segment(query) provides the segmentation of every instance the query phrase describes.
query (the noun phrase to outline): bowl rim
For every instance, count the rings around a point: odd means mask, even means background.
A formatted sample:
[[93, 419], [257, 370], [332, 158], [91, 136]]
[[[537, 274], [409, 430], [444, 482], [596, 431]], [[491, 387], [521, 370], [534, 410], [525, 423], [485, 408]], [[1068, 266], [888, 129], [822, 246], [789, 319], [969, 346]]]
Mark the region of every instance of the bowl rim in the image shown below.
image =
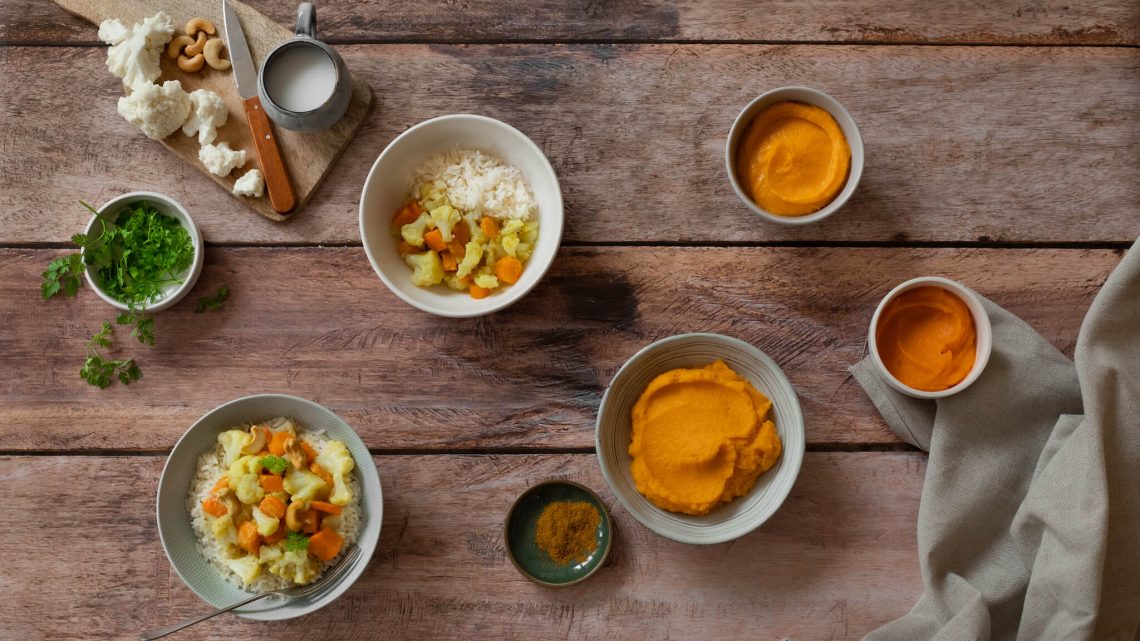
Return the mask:
[[[131, 201], [141, 201], [161, 204], [180, 214], [181, 218], [172, 215], [190, 234], [194, 254], [191, 265], [182, 283], [168, 295], [150, 302], [137, 310], [142, 312], [154, 313], [171, 307], [184, 297], [192, 289], [201, 273], [204, 263], [204, 244], [201, 231], [186, 208], [173, 198], [156, 192], [144, 191], [136, 191], [122, 194], [106, 202], [97, 209], [99, 215], [92, 215], [85, 228], [84, 233], [90, 236], [100, 215], [102, 215]], [[100, 287], [90, 267], [84, 262], [85, 278], [90, 288], [103, 300], [113, 307], [122, 311], [130, 311], [131, 307], [127, 304], [112, 297]], [[119, 212], [113, 212], [117, 218]]]
[[[548, 478], [532, 485], [518, 495], [509, 508], [503, 522], [503, 540], [507, 555], [512, 564], [521, 575], [540, 586], [558, 589], [570, 587], [581, 583], [594, 576], [604, 565], [610, 554], [615, 534], [612, 520], [608, 508], [596, 492], [583, 484], [570, 480], [554, 478]], [[523, 499], [534, 491], [548, 485], [567, 485], [575, 487], [590, 495], [601, 508], [600, 512], [606, 527], [607, 535], [601, 557], [595, 566], [584, 574], [569, 582], [559, 583], [543, 581], [526, 570], [518, 561], [512, 549], [509, 530], [513, 518]]]
[[[193, 583], [189, 581], [174, 561], [171, 552], [172, 543], [167, 541], [162, 524], [162, 512], [161, 505], [162, 491], [168, 471], [175, 458], [174, 454], [194, 430], [211, 415], [232, 405], [257, 399], [274, 398], [311, 405], [329, 413], [347, 426], [351, 434], [364, 445], [362, 440], [350, 424], [333, 411], [314, 401], [294, 395], [275, 393], [260, 393], [247, 395], [224, 402], [198, 417], [178, 439], [164, 462], [155, 493], [155, 524], [163, 550], [169, 564], [183, 583], [200, 599], [208, 605], [215, 605]], [[382, 482], [376, 472], [376, 499], [380, 507], [380, 513], [376, 516], [380, 521], [376, 539], [368, 544], [367, 551], [357, 562], [360, 571], [350, 571], [324, 594], [331, 597], [324, 601], [316, 601], [310, 610], [266, 617], [254, 616], [264, 611], [246, 612], [235, 610], [234, 614], [250, 620], [267, 621], [287, 620], [311, 614], [331, 604], [341, 597], [360, 577], [366, 571], [379, 544], [379, 534], [382, 529], [383, 509], [383, 493]], [[364, 479], [360, 478], [362, 496], [360, 506], [364, 505]], [[359, 538], [356, 545], [364, 548]], [[202, 557], [203, 562], [209, 564], [209, 560]], [[357, 463], [357, 469], [363, 467]]]
[[[768, 90], [751, 100], [738, 114], [730, 127], [725, 146], [725, 166], [729, 181], [738, 198], [754, 213], [768, 221], [787, 226], [801, 226], [821, 221], [829, 217], [843, 207], [857, 188], [863, 172], [865, 161], [865, 148], [859, 128], [855, 120], [841, 102], [823, 91], [803, 85], [789, 85]], [[843, 187], [833, 200], [818, 211], [798, 216], [780, 216], [767, 211], [754, 202], [743, 190], [736, 174], [735, 165], [736, 148], [744, 131], [754, 118], [757, 112], [773, 103], [784, 94], [805, 92], [823, 104], [809, 103], [826, 110], [835, 120], [845, 134], [851, 153], [851, 161], [847, 178]], [[846, 135], [848, 125], [854, 134], [853, 138]], [[790, 101], [803, 101], [795, 98], [786, 98]]]
[[[553, 264], [561, 245], [564, 230], [565, 204], [558, 176], [546, 155], [530, 137], [512, 125], [491, 117], [467, 113], [459, 113], [437, 116], [413, 125], [393, 139], [376, 158], [363, 183], [358, 206], [358, 225], [363, 247], [370, 264], [390, 292], [406, 303], [422, 311], [445, 318], [473, 318], [488, 315], [502, 310], [521, 300], [541, 282]], [[556, 228], [556, 238], [548, 261], [541, 265], [535, 265], [539, 270], [538, 275], [531, 284], [523, 287], [513, 285], [499, 296], [492, 296], [482, 299], [471, 311], [449, 311], [417, 300], [403, 293], [381, 268], [369, 245], [365, 232], [365, 196], [382, 161], [400, 144], [423, 129], [444, 122], [453, 120], [482, 122], [497, 127], [519, 140], [523, 146], [538, 157], [544, 170], [553, 179], [556, 190], [557, 205], [549, 221], [542, 220], [543, 227], [553, 224]]]
[[[700, 545], [713, 545], [735, 540], [755, 531], [777, 513], [789, 496], [800, 474], [806, 449], [806, 428], [800, 403], [794, 387], [782, 369], [770, 356], [750, 343], [739, 338], [710, 332], [692, 332], [662, 338], [641, 348], [621, 366], [607, 387], [600, 404], [595, 425], [595, 450], [602, 473], [607, 485], [619, 503], [641, 524], [658, 535], [682, 543]], [[789, 408], [796, 428], [802, 433], [803, 447], [798, 448], [786, 474], [792, 479], [785, 492], [775, 501], [768, 515], [739, 529], [706, 538], [696, 539], [644, 521], [623, 494], [618, 491], [605, 457], [602, 442], [602, 420], [614, 383], [638, 361], [650, 353], [673, 343], [693, 340], [704, 340], [732, 344], [760, 362], [773, 372], [778, 383], [785, 386], [790, 393], [792, 402]], [[684, 518], [689, 515], [670, 512], [649, 503], [652, 509]], [[787, 456], [788, 448], [784, 446], [781, 456]], [[733, 500], [742, 500], [754, 490]]]
[[[881, 299], [873, 314], [868, 332], [868, 350], [881, 378], [894, 389], [908, 396], [923, 399], [938, 399], [948, 397], [963, 391], [978, 379], [988, 363], [992, 350], [992, 324], [979, 296], [966, 286], [956, 281], [944, 277], [926, 276], [913, 278], [896, 286]], [[976, 351], [975, 362], [967, 376], [957, 384], [944, 390], [934, 391], [919, 390], [906, 385], [900, 381], [888, 370], [879, 353], [877, 345], [876, 330], [882, 312], [888, 303], [902, 293], [923, 286], [934, 286], [948, 291], [957, 296], [965, 303], [973, 318], [976, 330], [975, 347]]]

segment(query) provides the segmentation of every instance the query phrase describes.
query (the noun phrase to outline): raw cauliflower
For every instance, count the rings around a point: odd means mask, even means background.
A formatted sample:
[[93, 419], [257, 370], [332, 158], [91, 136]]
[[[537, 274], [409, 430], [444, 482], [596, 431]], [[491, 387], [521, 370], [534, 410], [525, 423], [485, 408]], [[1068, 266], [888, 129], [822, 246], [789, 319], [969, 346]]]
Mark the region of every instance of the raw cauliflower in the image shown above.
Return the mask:
[[227, 142], [222, 142], [216, 145], [210, 144], [203, 145], [199, 152], [199, 159], [212, 174], [223, 177], [228, 175], [234, 169], [246, 164], [246, 150], [232, 150]]
[[233, 189], [233, 195], [251, 197], [261, 197], [264, 193], [264, 180], [262, 174], [258, 169], [255, 168], [250, 170], [235, 182]]
[[198, 141], [200, 145], [210, 144], [216, 139], [217, 129], [225, 124], [228, 118], [228, 111], [220, 96], [211, 90], [199, 89], [189, 93], [192, 108], [188, 118], [182, 126], [183, 133], [188, 136], [198, 135]]
[[117, 105], [118, 113], [130, 123], [139, 127], [145, 135], [156, 140], [162, 140], [181, 127], [190, 111], [191, 103], [189, 95], [183, 90], [180, 81], [172, 80], [159, 85], [147, 83], [133, 87], [131, 94], [120, 98]]
[[148, 18], [128, 29], [118, 20], [111, 19], [101, 22], [98, 37], [111, 46], [107, 56], [107, 66], [111, 73], [122, 79], [124, 85], [133, 89], [152, 84], [161, 74], [159, 60], [164, 47], [173, 38], [174, 26], [170, 16], [160, 10], [156, 15]]

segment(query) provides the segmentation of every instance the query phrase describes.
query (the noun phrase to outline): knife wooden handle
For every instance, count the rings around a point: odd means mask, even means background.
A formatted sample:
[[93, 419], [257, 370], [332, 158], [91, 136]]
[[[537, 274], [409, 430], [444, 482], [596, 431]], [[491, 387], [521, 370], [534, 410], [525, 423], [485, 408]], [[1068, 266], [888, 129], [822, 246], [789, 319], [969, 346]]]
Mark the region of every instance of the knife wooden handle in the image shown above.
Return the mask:
[[289, 176], [283, 162], [272, 127], [257, 95], [243, 100], [245, 112], [272, 207], [276, 211], [283, 214], [293, 210], [295, 203], [295, 197], [290, 183]]

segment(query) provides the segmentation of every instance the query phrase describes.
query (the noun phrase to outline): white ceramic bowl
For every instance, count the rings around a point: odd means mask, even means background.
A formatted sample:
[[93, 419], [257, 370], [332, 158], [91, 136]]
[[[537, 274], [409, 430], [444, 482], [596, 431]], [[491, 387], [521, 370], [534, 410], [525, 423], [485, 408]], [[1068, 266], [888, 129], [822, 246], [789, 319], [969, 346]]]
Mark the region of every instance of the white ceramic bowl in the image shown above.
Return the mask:
[[[739, 114], [730, 129], [726, 144], [725, 161], [729, 180], [736, 194], [749, 209], [763, 218], [779, 224], [793, 226], [809, 224], [825, 219], [843, 207], [857, 187], [862, 175], [864, 163], [864, 146], [858, 127], [849, 112], [835, 99], [819, 90], [802, 86], [789, 86], [771, 90], [762, 94], [749, 103]], [[794, 101], [820, 107], [832, 115], [844, 134], [851, 152], [850, 165], [846, 183], [835, 199], [818, 211], [800, 216], [782, 216], [771, 213], [757, 205], [745, 192], [737, 176], [735, 159], [738, 145], [745, 130], [759, 112], [771, 105], [787, 101]]]
[[[130, 192], [110, 200], [98, 209], [99, 214], [114, 220], [127, 205], [142, 201], [154, 206], [159, 212], [174, 218], [188, 231], [194, 248], [193, 260], [181, 283], [174, 283], [164, 288], [162, 297], [147, 303], [142, 310], [146, 312], [156, 312], [171, 307], [186, 295], [193, 287], [201, 273], [204, 262], [204, 243], [199, 229], [186, 209], [174, 199], [155, 192]], [[95, 276], [90, 268], [85, 266], [86, 283], [106, 302], [116, 308], [125, 311], [130, 310], [129, 305], [110, 296], [97, 284]], [[93, 215], [84, 232], [92, 239], [101, 232], [98, 217]]]
[[[881, 377], [893, 388], [902, 393], [916, 398], [931, 399], [943, 398], [957, 393], [965, 389], [978, 379], [988, 362], [992, 348], [992, 329], [990, 321], [979, 297], [970, 289], [955, 281], [939, 277], [919, 277], [905, 282], [892, 289], [881, 301], [873, 314], [868, 336], [868, 349]], [[955, 386], [944, 390], [932, 392], [914, 389], [902, 383], [888, 371], [879, 354], [876, 337], [876, 330], [882, 311], [889, 302], [903, 292], [923, 286], [932, 286], [944, 289], [961, 298], [968, 308], [974, 320], [976, 335], [976, 356], [974, 366], [965, 378]]]
[[[360, 229], [364, 249], [373, 268], [388, 288], [401, 299], [418, 309], [445, 317], [474, 317], [492, 313], [515, 303], [535, 287], [551, 266], [561, 241], [564, 215], [561, 190], [553, 168], [538, 146], [520, 131], [498, 120], [476, 115], [460, 114], [444, 116], [425, 121], [409, 129], [392, 141], [376, 160], [364, 184], [359, 207]], [[423, 288], [413, 285], [410, 278], [412, 271], [398, 255], [397, 242], [389, 231], [390, 221], [409, 193], [412, 170], [430, 154], [459, 148], [470, 148], [490, 153], [521, 171], [538, 204], [539, 239], [518, 283], [495, 290], [488, 298], [476, 300], [465, 293], [452, 291], [445, 286]]]
[[[762, 351], [741, 340], [716, 334], [695, 333], [675, 336], [658, 341], [644, 348], [627, 361], [614, 377], [602, 400], [596, 427], [596, 448], [602, 473], [615, 497], [639, 522], [658, 534], [683, 543], [712, 544], [733, 540], [759, 527], [775, 513], [790, 492], [801, 468], [806, 442], [803, 419], [795, 392], [780, 368]], [[694, 516], [667, 511], [657, 507], [637, 491], [631, 472], [631, 458], [629, 453], [632, 408], [649, 383], [657, 376], [675, 368], [703, 367], [720, 358], [733, 370], [748, 380], [773, 402], [772, 416], [783, 445], [783, 452], [775, 466], [760, 476], [750, 492], [728, 503], [721, 504], [706, 515]]]
[[282, 416], [295, 419], [304, 429], [325, 431], [327, 437], [345, 442], [356, 464], [353, 474], [357, 475], [362, 494], [360, 531], [357, 544], [363, 549], [352, 568], [337, 581], [310, 597], [287, 599], [273, 596], [264, 598], [234, 611], [239, 616], [256, 620], [282, 620], [308, 614], [329, 604], [349, 588], [367, 567], [378, 541], [382, 522], [383, 500], [378, 473], [368, 450], [352, 429], [331, 411], [311, 401], [287, 395], [266, 394], [240, 398], [217, 407], [195, 422], [179, 440], [166, 462], [159, 484], [156, 509], [159, 533], [164, 550], [174, 569], [190, 589], [213, 607], [228, 606], [251, 595], [229, 582], [203, 555], [192, 527], [186, 501], [197, 470], [197, 457], [215, 448], [218, 433], [243, 423], [263, 421]]

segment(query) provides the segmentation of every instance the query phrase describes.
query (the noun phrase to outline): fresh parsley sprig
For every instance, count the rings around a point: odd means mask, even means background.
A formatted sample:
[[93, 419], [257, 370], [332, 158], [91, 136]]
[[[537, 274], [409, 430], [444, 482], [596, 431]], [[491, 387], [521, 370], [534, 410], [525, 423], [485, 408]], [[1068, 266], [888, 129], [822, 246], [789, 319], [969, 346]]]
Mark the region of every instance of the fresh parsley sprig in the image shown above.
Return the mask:
[[196, 314], [219, 309], [228, 296], [229, 291], [227, 286], [223, 284], [219, 286], [215, 294], [199, 298], [196, 303], [194, 311]]
[[310, 538], [298, 532], [289, 532], [285, 539], [285, 549], [288, 551], [298, 551], [307, 550]]
[[280, 474], [284, 472], [287, 466], [288, 462], [284, 457], [269, 455], [258, 460], [258, 464], [276, 474]]
[[116, 321], [120, 325], [135, 325], [131, 332], [130, 336], [136, 338], [139, 342], [151, 345], [155, 345], [154, 324], [154, 318], [146, 315], [142, 312], [132, 308], [130, 311], [119, 314]]
[[104, 321], [100, 330], [87, 342], [87, 355], [83, 367], [80, 372], [81, 377], [91, 385], [104, 389], [110, 386], [116, 378], [124, 385], [128, 385], [142, 377], [141, 371], [133, 359], [111, 360], [105, 359], [98, 351], [98, 347], [111, 347], [113, 329], [110, 322]]

